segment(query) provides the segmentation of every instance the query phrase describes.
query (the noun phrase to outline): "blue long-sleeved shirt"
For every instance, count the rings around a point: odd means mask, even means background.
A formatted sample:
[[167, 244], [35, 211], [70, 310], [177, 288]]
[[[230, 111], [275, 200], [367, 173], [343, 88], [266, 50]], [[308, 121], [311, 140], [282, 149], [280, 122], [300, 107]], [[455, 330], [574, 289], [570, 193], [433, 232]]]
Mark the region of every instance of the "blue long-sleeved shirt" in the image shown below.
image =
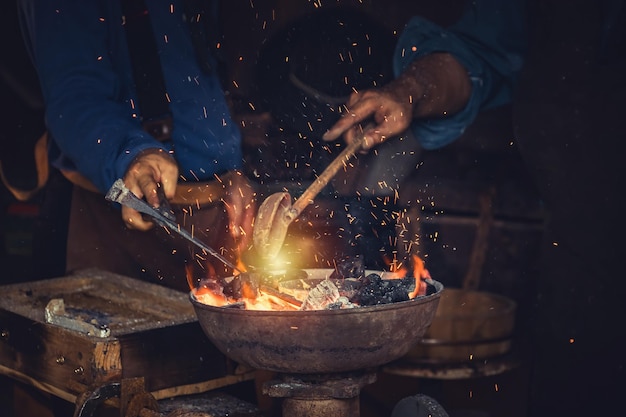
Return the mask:
[[415, 17], [410, 20], [399, 38], [394, 57], [394, 71], [397, 76], [415, 59], [433, 52], [449, 52], [467, 69], [472, 83], [472, 92], [468, 103], [463, 110], [452, 116], [426, 120], [416, 120], [411, 127], [415, 135], [425, 149], [437, 149], [456, 140], [475, 119], [480, 110], [504, 104], [511, 100], [515, 80], [521, 69], [527, 45], [525, 2], [521, 0], [477, 0], [469, 2], [461, 19], [453, 25], [445, 29], [423, 18]]
[[189, 181], [211, 179], [214, 174], [239, 167], [242, 159], [240, 130], [232, 120], [217, 75], [204, 73], [199, 67], [187, 23], [183, 18], [181, 2], [177, 0], [168, 1], [146, 0], [157, 46], [174, 124], [171, 141], [161, 143], [142, 129], [137, 107], [137, 99], [124, 29], [120, 2], [108, 0], [22, 0], [21, 9], [27, 42], [38, 72], [46, 105], [46, 122], [52, 141], [53, 163], [61, 168], [77, 170], [93, 182], [101, 191], [106, 192], [115, 180], [123, 176], [132, 160], [142, 151], [149, 148], [160, 148], [173, 153], [179, 165], [181, 176]]

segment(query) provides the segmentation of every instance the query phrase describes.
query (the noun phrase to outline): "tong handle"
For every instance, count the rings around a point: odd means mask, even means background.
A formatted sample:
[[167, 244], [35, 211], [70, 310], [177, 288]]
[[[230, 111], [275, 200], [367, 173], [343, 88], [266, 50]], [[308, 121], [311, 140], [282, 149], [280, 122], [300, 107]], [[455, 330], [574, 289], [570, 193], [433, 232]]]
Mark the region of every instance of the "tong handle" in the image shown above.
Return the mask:
[[[124, 205], [145, 214], [150, 216], [160, 225], [168, 228], [202, 249], [223, 263], [230, 268], [241, 273], [237, 267], [216, 251], [201, 241], [179, 226], [176, 221], [167, 216], [160, 210], [151, 206], [145, 201], [134, 194], [126, 187], [122, 179], [118, 179], [114, 183], [105, 196], [106, 200]], [[169, 202], [162, 208], [169, 211]]]
[[[151, 206], [145, 201], [139, 198], [126, 187], [122, 179], [118, 179], [114, 183], [105, 196], [106, 200], [124, 205], [151, 217], [161, 225], [172, 227], [174, 220], [166, 215], [160, 210]], [[169, 210], [169, 206], [164, 209]]]

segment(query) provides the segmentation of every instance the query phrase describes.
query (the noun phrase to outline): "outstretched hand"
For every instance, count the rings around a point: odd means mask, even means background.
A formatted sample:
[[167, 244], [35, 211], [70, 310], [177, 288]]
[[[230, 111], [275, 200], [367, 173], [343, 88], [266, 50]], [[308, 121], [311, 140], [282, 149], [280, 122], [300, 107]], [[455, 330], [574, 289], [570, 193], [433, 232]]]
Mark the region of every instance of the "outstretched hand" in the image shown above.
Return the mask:
[[[146, 202], [154, 207], [158, 207], [161, 201], [159, 195], [158, 188], [161, 187], [164, 195], [168, 199], [172, 198], [175, 194], [178, 176], [178, 167], [176, 162], [172, 156], [160, 149], [146, 150], [138, 156], [130, 165], [123, 179], [126, 187], [139, 198], [145, 198]], [[138, 230], [145, 231], [150, 229], [154, 226], [153, 222], [144, 219], [141, 213], [127, 206], [122, 206], [122, 218], [127, 227]]]
[[[391, 138], [403, 134], [415, 119], [441, 118], [454, 114], [464, 108], [470, 98], [472, 86], [467, 70], [450, 53], [430, 53], [413, 61], [399, 77], [382, 87], [352, 94], [346, 105], [347, 111], [323, 136], [324, 141], [337, 140], [342, 134], [347, 143], [354, 141], [357, 135], [363, 134], [364, 138], [363, 150], [367, 150]], [[371, 126], [361, 131], [365, 121]]]
[[[359, 135], [364, 135], [363, 149], [367, 150], [383, 142], [389, 138], [399, 135], [409, 127], [413, 116], [410, 100], [393, 86], [392, 85], [375, 90], [369, 90], [359, 93], [353, 93], [346, 105], [348, 112], [322, 136], [325, 141], [332, 141], [343, 135], [347, 143], [351, 143]], [[365, 121], [370, 122], [369, 126], [362, 131], [362, 125]]]

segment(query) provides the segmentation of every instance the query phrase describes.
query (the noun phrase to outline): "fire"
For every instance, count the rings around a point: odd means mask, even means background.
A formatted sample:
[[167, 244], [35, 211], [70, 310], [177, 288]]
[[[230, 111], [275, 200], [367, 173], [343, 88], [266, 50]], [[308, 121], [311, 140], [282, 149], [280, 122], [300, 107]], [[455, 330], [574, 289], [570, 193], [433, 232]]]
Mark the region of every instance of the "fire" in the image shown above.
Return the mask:
[[258, 293], [251, 296], [244, 295], [241, 299], [231, 299], [220, 293], [216, 293], [215, 290], [205, 286], [193, 290], [194, 295], [198, 301], [212, 306], [221, 307], [228, 305], [233, 305], [239, 303], [247, 310], [270, 310], [279, 311], [298, 310], [299, 306], [295, 303], [261, 290]]
[[194, 295], [197, 299], [202, 301], [203, 303], [219, 307], [227, 305], [231, 303], [223, 294], [217, 293], [210, 289], [206, 286], [204, 286], [193, 289]]
[[[297, 310], [300, 306], [291, 300], [287, 300], [271, 293], [269, 288], [257, 290], [248, 282], [242, 282], [241, 289], [241, 297], [236, 299], [225, 295], [222, 287], [219, 283], [214, 270], [209, 263], [207, 268], [206, 278], [198, 280], [193, 276], [193, 269], [190, 267], [186, 267], [186, 275], [188, 284], [196, 299], [206, 304], [218, 307], [240, 304], [248, 310], [274, 310], [278, 311], [291, 310]], [[239, 258], [236, 262], [237, 269], [233, 272], [233, 277], [237, 277], [242, 273], [248, 272], [245, 265]]]
[[247, 270], [246, 266], [240, 258], [236, 261], [236, 265], [237, 269], [233, 271], [233, 275], [236, 276], [240, 273], [247, 272]]
[[[423, 280], [431, 278], [429, 271], [425, 267], [423, 260], [417, 255], [413, 254], [411, 258], [411, 264], [413, 268], [413, 276], [415, 279], [415, 289], [408, 297], [412, 299], [418, 296], [426, 294], [427, 285]], [[400, 279], [406, 277], [410, 270], [402, 263], [398, 263], [395, 259], [392, 261], [386, 258], [386, 262], [389, 268], [389, 273], [384, 274], [386, 279]]]
[[289, 302], [281, 298], [265, 292], [261, 290], [256, 298], [250, 299], [251, 298], [246, 298], [243, 300], [247, 310], [272, 310], [281, 311], [294, 310], [298, 310], [299, 306], [295, 304]]
[[[225, 307], [252, 310], [266, 310], [283, 311], [307, 309], [311, 309], [307, 301], [302, 300], [264, 284], [258, 281], [254, 272], [248, 275], [244, 264], [238, 259], [237, 269], [232, 276], [220, 279], [214, 274], [208, 273], [206, 278], [198, 280], [192, 291], [196, 299], [205, 304], [217, 307]], [[375, 285], [364, 290], [363, 294], [367, 294], [366, 300], [362, 298], [355, 302], [357, 306], [362, 301], [369, 305], [372, 295], [388, 302], [393, 291], [388, 288], [403, 288], [409, 299], [426, 295], [428, 286], [425, 280], [431, 277], [420, 256], [413, 255], [410, 262], [403, 263], [393, 262], [387, 262], [389, 270], [379, 274], [378, 280], [392, 280], [412, 277], [415, 281], [415, 289], [409, 293], [407, 280], [398, 283], [401, 287], [394, 287], [378, 286], [376, 279], [364, 281], [364, 289], [369, 285]], [[190, 275], [192, 270], [188, 269], [188, 281], [191, 287], [195, 280]], [[332, 297], [326, 297], [332, 302], [337, 301]], [[306, 299], [307, 300], [311, 297], [312, 291]], [[379, 289], [384, 292], [377, 293]], [[307, 308], [303, 305], [307, 303]], [[337, 297], [341, 298], [338, 293]]]

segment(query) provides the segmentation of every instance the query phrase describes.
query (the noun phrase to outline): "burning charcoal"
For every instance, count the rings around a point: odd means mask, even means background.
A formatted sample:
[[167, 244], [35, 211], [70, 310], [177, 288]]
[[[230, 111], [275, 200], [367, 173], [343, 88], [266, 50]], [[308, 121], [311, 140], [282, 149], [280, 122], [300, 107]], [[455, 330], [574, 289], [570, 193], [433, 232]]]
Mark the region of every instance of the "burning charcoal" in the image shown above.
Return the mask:
[[252, 299], [257, 298], [258, 292], [258, 274], [246, 272], [223, 280], [223, 294], [230, 298], [237, 299], [245, 298]]
[[245, 302], [241, 301], [239, 301], [237, 302], [225, 305], [221, 308], [232, 309], [246, 310], [246, 306]]
[[207, 291], [213, 294], [216, 294], [222, 296], [223, 294], [223, 286], [214, 279], [204, 278], [199, 281], [197, 288], [199, 290]]
[[362, 286], [362, 280], [353, 278], [348, 278], [344, 279], [337, 279], [332, 281], [337, 287], [341, 296], [345, 296], [349, 299], [353, 297], [355, 293], [359, 291]]
[[351, 303], [347, 297], [341, 296], [334, 302], [328, 305], [327, 308], [328, 310], [345, 309], [360, 307], [358, 305]]
[[334, 279], [355, 278], [359, 279], [365, 276], [365, 268], [362, 259], [353, 257], [350, 257], [338, 262], [335, 269], [329, 278]]
[[326, 309], [331, 304], [337, 301], [340, 297], [338, 289], [330, 280], [323, 280], [309, 292], [300, 309], [303, 310], [319, 310]]
[[354, 295], [350, 301], [363, 306], [392, 303], [397, 302], [409, 300], [409, 293], [412, 289], [415, 280], [411, 277], [399, 279], [383, 279], [377, 274], [372, 273], [362, 280], [362, 286], [358, 292]]

